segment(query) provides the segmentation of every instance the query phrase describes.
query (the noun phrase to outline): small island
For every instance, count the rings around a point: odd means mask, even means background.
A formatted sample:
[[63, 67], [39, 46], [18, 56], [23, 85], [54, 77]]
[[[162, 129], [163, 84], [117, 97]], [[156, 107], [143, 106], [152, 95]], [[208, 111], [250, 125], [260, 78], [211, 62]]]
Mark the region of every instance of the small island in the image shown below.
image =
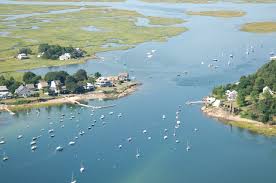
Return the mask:
[[114, 76], [102, 76], [101, 73], [97, 72], [89, 76], [86, 71], [80, 68], [75, 74], [71, 75], [64, 71], [49, 72], [43, 77], [32, 72], [25, 72], [23, 76], [23, 81], [18, 81], [11, 77], [8, 79], [3, 76], [0, 76], [0, 111], [7, 111], [14, 115], [15, 111], [33, 108], [45, 107], [54, 105], [71, 104], [83, 105], [79, 101], [94, 99], [104, 100], [105, 99], [116, 99], [127, 95], [135, 91], [139, 83], [130, 79], [129, 74], [126, 72], [120, 73]]
[[276, 22], [254, 22], [250, 23], [247, 23], [243, 25], [242, 26], [240, 30], [242, 31], [256, 33], [269, 33], [276, 32]]
[[241, 17], [245, 15], [246, 13], [242, 11], [226, 10], [217, 10], [215, 11], [197, 11], [199, 12], [193, 11], [189, 11], [185, 14], [190, 15], [206, 16], [217, 17], [226, 18]]
[[249, 129], [254, 132], [259, 133], [266, 135], [276, 135], [276, 93], [275, 95], [276, 87], [276, 61], [274, 56], [271, 56], [271, 61], [260, 68], [256, 73], [246, 76], [242, 76], [239, 81], [233, 84], [229, 84], [215, 87], [212, 92], [211, 96], [209, 96], [204, 99], [205, 103], [205, 107], [202, 107], [202, 111], [209, 116], [225, 121], [230, 124], [236, 126]]

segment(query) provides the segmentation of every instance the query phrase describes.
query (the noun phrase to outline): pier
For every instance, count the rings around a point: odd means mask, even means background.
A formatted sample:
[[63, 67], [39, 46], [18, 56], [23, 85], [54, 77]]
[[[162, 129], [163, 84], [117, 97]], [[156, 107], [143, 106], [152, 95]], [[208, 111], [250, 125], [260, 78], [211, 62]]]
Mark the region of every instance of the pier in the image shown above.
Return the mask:
[[69, 102], [83, 107], [95, 109], [100, 109], [113, 107], [117, 106], [115, 104], [111, 105], [101, 106], [93, 106], [85, 104], [80, 103], [79, 101], [67, 98], [67, 99]]
[[184, 104], [188, 105], [197, 104], [204, 104], [206, 102], [202, 101], [188, 101]]

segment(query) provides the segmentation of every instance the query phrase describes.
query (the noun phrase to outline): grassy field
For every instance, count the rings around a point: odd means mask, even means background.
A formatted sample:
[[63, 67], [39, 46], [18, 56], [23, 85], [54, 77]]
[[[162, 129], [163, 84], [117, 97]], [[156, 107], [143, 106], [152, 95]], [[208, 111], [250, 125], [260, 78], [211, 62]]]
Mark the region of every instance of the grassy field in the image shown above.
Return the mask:
[[228, 18], [239, 17], [244, 16], [246, 13], [242, 11], [238, 11], [222, 10], [219, 10], [215, 11], [200, 11], [196, 12], [192, 11], [189, 11], [185, 14], [190, 15], [206, 16], [217, 17]]
[[[85, 59], [67, 61], [49, 60], [40, 59], [36, 57], [38, 44], [42, 43], [57, 44], [64, 46], [69, 46], [78, 47], [87, 51], [88, 55], [92, 55], [98, 52], [131, 48], [141, 43], [149, 41], [165, 41], [170, 37], [178, 35], [187, 30], [185, 27], [167, 26], [184, 22], [180, 19], [174, 19], [155, 17], [146, 17], [134, 11], [108, 9], [104, 8], [88, 7], [76, 12], [69, 12], [61, 14], [42, 14], [29, 17], [12, 20], [4, 19], [0, 20], [0, 32], [8, 32], [8, 36], [0, 36], [0, 73], [13, 72], [19, 70], [36, 68], [40, 67], [57, 66], [68, 64], [73, 64], [84, 63]], [[34, 53], [30, 59], [21, 61], [13, 58], [17, 53], [18, 49], [24, 47], [28, 47], [32, 49]], [[138, 17], [147, 18], [154, 24], [158, 24], [162, 26], [155, 27], [135, 26]], [[21, 13], [30, 13], [31, 9], [36, 11], [36, 5], [32, 7], [28, 6], [28, 10], [22, 12], [22, 5], [13, 5], [13, 15], [18, 8]], [[102, 31], [93, 31], [85, 30], [92, 26]], [[114, 43], [119, 46], [114, 46], [102, 47], [109, 43]], [[47, 6], [44, 11], [51, 9], [51, 6]], [[42, 11], [39, 6], [38, 11]]]
[[267, 33], [276, 32], [276, 22], [253, 22], [251, 23], [247, 23], [243, 25], [242, 26], [240, 30], [243, 31], [247, 32], [260, 33]]
[[163, 18], [159, 17], [149, 16], [147, 17], [150, 21], [150, 24], [155, 25], [160, 25], [167, 26], [171, 25], [180, 24], [184, 23], [185, 21], [181, 19]]

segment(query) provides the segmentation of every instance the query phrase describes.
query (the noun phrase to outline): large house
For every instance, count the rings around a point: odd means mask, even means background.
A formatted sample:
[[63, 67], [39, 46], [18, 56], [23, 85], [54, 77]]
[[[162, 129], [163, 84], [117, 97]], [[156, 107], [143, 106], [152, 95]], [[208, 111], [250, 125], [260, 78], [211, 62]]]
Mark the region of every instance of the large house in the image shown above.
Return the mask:
[[15, 90], [15, 94], [16, 94], [20, 97], [28, 97], [32, 95], [33, 93], [29, 88], [23, 85], [21, 85]]
[[98, 87], [109, 87], [113, 86], [112, 82], [107, 78], [105, 77], [99, 77], [96, 81], [95, 86]]
[[47, 88], [49, 86], [47, 82], [43, 80], [40, 80], [38, 84], [37, 83], [37, 88], [40, 90]]
[[9, 91], [6, 86], [0, 86], [0, 99], [5, 99], [11, 97], [11, 93]]
[[35, 91], [36, 89], [34, 85], [35, 84], [26, 84], [25, 86], [31, 91]]

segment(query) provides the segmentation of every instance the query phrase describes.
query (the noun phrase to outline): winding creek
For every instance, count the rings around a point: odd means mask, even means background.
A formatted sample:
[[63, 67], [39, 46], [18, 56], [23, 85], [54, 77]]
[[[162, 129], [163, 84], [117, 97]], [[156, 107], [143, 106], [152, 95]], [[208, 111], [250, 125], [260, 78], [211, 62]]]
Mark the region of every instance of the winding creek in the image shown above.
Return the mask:
[[[6, 144], [0, 146], [0, 155], [4, 152], [9, 155], [9, 161], [0, 163], [0, 182], [11, 183], [23, 182], [27, 183], [36, 182], [42, 183], [51, 182], [70, 182], [73, 171], [78, 182], [115, 183], [181, 183], [185, 182], [200, 183], [204, 182], [221, 183], [246, 183], [276, 183], [275, 171], [276, 167], [276, 139], [253, 134], [246, 130], [228, 126], [205, 116], [200, 111], [200, 106], [186, 106], [185, 101], [190, 100], [198, 100], [209, 94], [213, 86], [238, 80], [243, 75], [251, 73], [268, 61], [270, 51], [276, 51], [276, 34], [257, 34], [242, 32], [238, 30], [241, 24], [249, 21], [276, 20], [276, 4], [244, 4], [218, 3], [205, 5], [191, 4], [174, 5], [158, 4], [148, 4], [136, 1], [128, 1], [124, 3], [95, 3], [99, 5], [108, 5], [114, 8], [135, 10], [145, 15], [150, 15], [170, 17], [179, 17], [189, 21], [184, 24], [190, 30], [180, 35], [172, 38], [165, 42], [150, 42], [141, 44], [129, 50], [98, 53], [105, 61], [93, 60], [81, 65], [73, 65], [58, 67], [36, 69], [32, 71], [40, 74], [56, 70], [65, 70], [71, 73], [79, 69], [86, 69], [90, 74], [98, 71], [107, 75], [123, 71], [127, 71], [143, 84], [138, 91], [122, 99], [110, 101], [87, 101], [92, 105], [106, 105], [117, 104], [114, 108], [101, 109], [93, 112], [89, 109], [77, 107], [63, 106], [40, 109], [40, 114], [35, 110], [21, 112], [12, 117], [7, 113], [0, 113], [0, 136], [5, 138]], [[185, 15], [185, 10], [237, 9], [247, 11], [247, 16], [236, 18], [226, 19]], [[181, 124], [174, 137], [175, 114], [181, 104], [180, 120]], [[29, 144], [33, 136], [40, 136], [36, 152], [31, 152]], [[68, 146], [68, 142], [74, 139], [82, 129], [86, 134], [77, 138], [75, 146]], [[217, 69], [207, 68], [214, 58], [218, 59]], [[254, 45], [255, 51], [248, 55], [244, 54], [249, 47]], [[55, 138], [49, 138], [48, 129], [55, 129]], [[157, 50], [150, 60], [146, 53], [153, 49]], [[78, 173], [82, 161], [86, 169], [84, 174]], [[61, 144], [64, 148], [63, 152], [55, 152], [55, 148]], [[188, 140], [192, 149], [188, 153], [185, 147]], [[139, 160], [135, 158], [137, 147], [141, 156]], [[88, 130], [94, 119], [98, 120], [92, 129]], [[61, 114], [65, 114], [64, 122], [60, 123]], [[3, 0], [4, 3], [30, 3], [24, 2], [13, 2]], [[19, 134], [24, 134], [22, 139], [16, 139]], [[132, 143], [127, 142], [127, 137], [132, 137]], [[76, 118], [70, 121], [71, 112]], [[102, 114], [106, 116], [104, 120], [99, 119]], [[163, 139], [163, 135], [168, 135], [168, 140]], [[162, 119], [162, 114], [166, 114], [166, 120]], [[143, 129], [147, 129], [147, 134], [142, 133]], [[234, 55], [233, 59], [228, 58], [230, 54]], [[122, 113], [122, 117], [117, 117], [118, 113]], [[176, 137], [181, 143], [175, 143]], [[122, 149], [118, 148], [118, 144], [122, 144]], [[199, 130], [194, 133], [194, 127]], [[47, 5], [52, 3], [38, 3]], [[110, 111], [115, 113], [109, 116]], [[69, 3], [73, 5], [79, 3]], [[148, 140], [149, 135], [152, 139]]]

